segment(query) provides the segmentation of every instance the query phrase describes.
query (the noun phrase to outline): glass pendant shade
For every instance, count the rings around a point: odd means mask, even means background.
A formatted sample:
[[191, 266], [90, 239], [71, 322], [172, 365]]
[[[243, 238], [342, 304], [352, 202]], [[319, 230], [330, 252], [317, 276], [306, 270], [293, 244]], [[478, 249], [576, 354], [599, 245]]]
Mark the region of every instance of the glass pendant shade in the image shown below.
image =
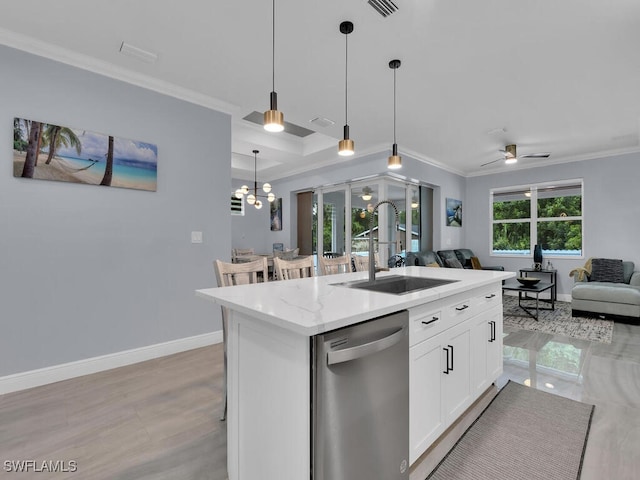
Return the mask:
[[253, 205], [256, 203], [256, 199], [255, 195], [251, 194], [247, 196], [247, 203], [251, 205]]
[[268, 183], [264, 183], [262, 188], [265, 193], [269, 193], [270, 192], [272, 188], [270, 184]]
[[344, 139], [340, 140], [339, 143], [338, 154], [341, 156], [350, 156], [354, 154], [354, 141], [348, 138], [349, 136], [349, 126], [345, 124], [344, 129]]
[[271, 193], [269, 193], [267, 197], [268, 202], [270, 203], [274, 201], [276, 197], [275, 198], [275, 194]]
[[401, 156], [398, 155], [397, 148], [397, 144], [393, 143], [392, 155], [388, 157], [388, 169], [399, 169], [402, 167], [402, 163]]
[[261, 209], [262, 207], [262, 202], [260, 200], [256, 200], [254, 205], [256, 209]]
[[241, 199], [243, 198], [243, 194], [241, 189], [237, 189], [235, 192], [235, 196], [237, 199]]
[[284, 129], [284, 114], [277, 110], [277, 92], [272, 91], [270, 96], [271, 100], [270, 110], [266, 111], [264, 114], [264, 129], [270, 132], [282, 132]]

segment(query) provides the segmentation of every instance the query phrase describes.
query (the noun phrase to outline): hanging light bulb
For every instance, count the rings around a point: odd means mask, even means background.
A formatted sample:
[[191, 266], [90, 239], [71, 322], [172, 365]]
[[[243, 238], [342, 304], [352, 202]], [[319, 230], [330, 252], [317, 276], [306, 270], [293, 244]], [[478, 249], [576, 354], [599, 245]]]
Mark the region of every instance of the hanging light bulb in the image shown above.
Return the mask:
[[256, 209], [261, 209], [262, 207], [262, 201], [258, 200], [256, 200], [254, 205]]
[[268, 183], [264, 183], [262, 188], [265, 193], [269, 193], [270, 192], [272, 188], [270, 184]]
[[249, 194], [247, 197], [247, 203], [251, 205], [254, 205], [256, 202], [256, 196], [253, 194]]
[[345, 36], [345, 124], [343, 130], [343, 139], [339, 141], [338, 150], [338, 154], [341, 156], [350, 156], [354, 154], [354, 142], [349, 137], [348, 112], [348, 42], [347, 44], [348, 35], [353, 32], [354, 27], [352, 22], [348, 21], [343, 21], [340, 25], [339, 29]]
[[269, 193], [267, 197], [268, 202], [271, 203], [276, 199], [275, 194], [271, 193]]
[[275, 91], [275, 0], [273, 0], [272, 3], [272, 90], [270, 94], [270, 109], [264, 113], [264, 129], [271, 132], [280, 132], [284, 130], [284, 116], [282, 112], [278, 111], [277, 106], [277, 94]]
[[402, 165], [401, 157], [398, 154], [396, 139], [396, 70], [401, 66], [401, 61], [396, 59], [389, 62], [389, 66], [394, 72], [394, 89], [393, 112], [393, 123], [394, 127], [393, 134], [394, 139], [392, 147], [392, 155], [388, 159], [388, 169], [400, 169]]

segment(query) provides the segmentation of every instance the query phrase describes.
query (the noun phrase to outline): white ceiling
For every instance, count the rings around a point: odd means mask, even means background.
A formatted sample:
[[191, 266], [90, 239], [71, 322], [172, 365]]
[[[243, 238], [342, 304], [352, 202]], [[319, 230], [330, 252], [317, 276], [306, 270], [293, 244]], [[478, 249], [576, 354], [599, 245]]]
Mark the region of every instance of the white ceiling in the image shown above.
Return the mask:
[[[400, 152], [469, 175], [639, 150], [640, 119], [640, 4], [639, 0], [394, 0], [400, 10], [385, 19], [363, 0], [276, 0], [276, 55], [275, 90], [286, 121], [318, 132], [303, 139], [285, 133], [269, 134], [259, 126], [242, 120], [247, 114], [268, 109], [271, 86], [271, 0], [102, 0], [20, 0], [0, 7], [0, 42], [164, 92], [230, 113], [233, 118], [233, 176], [251, 178], [253, 170], [252, 150], [258, 148], [259, 179], [272, 180], [322, 165], [350, 161], [337, 156], [337, 141], [341, 138], [344, 121], [344, 36], [338, 29], [341, 20], [351, 20], [356, 27], [349, 37], [349, 122], [358, 155], [389, 150], [393, 139], [393, 73], [387, 63], [396, 57], [403, 62], [397, 73], [397, 136]], [[553, 152], [548, 160], [522, 160], [514, 167], [505, 167], [501, 161], [480, 169], [481, 164], [501, 157], [497, 151], [509, 143], [518, 144], [518, 153]], [[123, 41], [159, 55], [152, 65], [119, 53]], [[318, 129], [308, 122], [318, 116], [336, 121], [333, 126]]]

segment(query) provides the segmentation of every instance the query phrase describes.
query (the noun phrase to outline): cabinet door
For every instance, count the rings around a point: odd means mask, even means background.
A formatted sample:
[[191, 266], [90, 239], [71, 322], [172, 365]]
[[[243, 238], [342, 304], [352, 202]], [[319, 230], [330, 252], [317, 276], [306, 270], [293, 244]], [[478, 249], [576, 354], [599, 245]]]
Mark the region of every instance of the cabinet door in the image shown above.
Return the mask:
[[480, 394], [502, 374], [502, 308], [498, 306], [471, 319], [471, 357], [473, 361], [471, 365], [471, 373], [472, 391], [475, 396]]
[[488, 323], [493, 319], [489, 312], [483, 312], [471, 320], [471, 358], [473, 358], [471, 365], [471, 387], [475, 395], [482, 393], [489, 385], [488, 380], [488, 362], [487, 357], [492, 336], [493, 330], [492, 324]]
[[503, 314], [502, 307], [500, 306], [490, 310], [491, 316], [489, 321], [494, 323], [493, 341], [488, 343], [487, 358], [487, 366], [488, 384], [493, 383], [503, 372]]
[[444, 417], [444, 411], [442, 401], [441, 386], [444, 368], [444, 354], [441, 341], [443, 333], [422, 342], [410, 348], [410, 463], [414, 462], [438, 437], [445, 430]]
[[442, 347], [445, 361], [449, 363], [443, 367], [443, 406], [445, 410], [445, 422], [449, 424], [457, 419], [472, 402], [471, 391], [470, 366], [471, 350], [471, 322], [467, 321], [444, 332]]

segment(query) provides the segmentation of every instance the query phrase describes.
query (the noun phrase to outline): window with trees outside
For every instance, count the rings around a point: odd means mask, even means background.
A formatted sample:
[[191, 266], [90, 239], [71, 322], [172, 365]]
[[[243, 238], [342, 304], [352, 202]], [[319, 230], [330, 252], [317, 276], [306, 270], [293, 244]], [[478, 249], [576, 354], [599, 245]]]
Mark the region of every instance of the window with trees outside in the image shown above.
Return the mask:
[[558, 182], [491, 190], [492, 246], [492, 253], [496, 255], [532, 256], [533, 246], [538, 244], [542, 246], [543, 255], [555, 257], [582, 257], [583, 253], [582, 243], [583, 187], [581, 180]]

